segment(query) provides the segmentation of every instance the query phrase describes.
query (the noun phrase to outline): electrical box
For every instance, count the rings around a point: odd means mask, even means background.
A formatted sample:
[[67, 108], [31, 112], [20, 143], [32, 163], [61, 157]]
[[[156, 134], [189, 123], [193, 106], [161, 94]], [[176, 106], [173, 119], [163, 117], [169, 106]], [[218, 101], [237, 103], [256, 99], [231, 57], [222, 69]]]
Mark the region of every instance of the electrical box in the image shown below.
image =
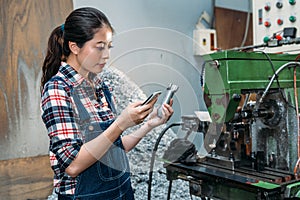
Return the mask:
[[193, 47], [194, 55], [202, 55], [209, 54], [215, 52], [217, 48], [216, 31], [217, 30], [211, 29], [195, 29], [193, 32], [193, 39], [194, 37]]
[[[263, 44], [267, 39], [278, 35], [277, 37], [281, 37], [285, 28], [295, 27], [299, 31], [296, 33], [296, 37], [299, 37], [300, 29], [300, 0], [253, 0], [253, 35], [254, 46], [255, 45]], [[266, 48], [265, 51], [274, 53], [277, 52], [295, 53], [295, 51], [300, 51], [300, 45], [288, 45], [277, 47], [270, 48]]]

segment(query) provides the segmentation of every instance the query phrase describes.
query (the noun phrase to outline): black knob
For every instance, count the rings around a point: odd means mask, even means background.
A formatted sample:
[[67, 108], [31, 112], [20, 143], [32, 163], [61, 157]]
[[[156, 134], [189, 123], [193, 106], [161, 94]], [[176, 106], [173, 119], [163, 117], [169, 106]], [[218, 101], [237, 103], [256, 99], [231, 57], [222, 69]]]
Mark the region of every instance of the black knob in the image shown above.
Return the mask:
[[281, 9], [283, 7], [283, 3], [281, 2], [277, 2], [276, 5], [277, 8]]

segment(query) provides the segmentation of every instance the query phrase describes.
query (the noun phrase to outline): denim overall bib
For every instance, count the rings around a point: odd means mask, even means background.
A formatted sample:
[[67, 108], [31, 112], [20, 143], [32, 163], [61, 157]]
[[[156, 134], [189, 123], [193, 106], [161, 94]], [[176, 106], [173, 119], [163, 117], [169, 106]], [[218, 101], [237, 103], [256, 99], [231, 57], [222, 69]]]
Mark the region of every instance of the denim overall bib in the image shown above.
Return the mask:
[[[75, 191], [75, 195], [67, 199], [80, 200], [133, 200], [134, 198], [131, 186], [129, 165], [127, 157], [122, 143], [120, 135], [104, 156], [94, 164], [81, 173], [77, 178], [77, 182]], [[91, 117], [80, 100], [79, 95], [71, 89], [71, 94], [77, 107], [79, 114], [79, 119], [78, 123], [86, 143], [99, 135], [109, 127], [114, 120], [115, 119], [102, 122], [94, 122], [90, 120]], [[115, 108], [112, 100], [112, 96], [107, 86], [104, 83], [102, 86], [105, 97], [110, 109], [115, 113]]]

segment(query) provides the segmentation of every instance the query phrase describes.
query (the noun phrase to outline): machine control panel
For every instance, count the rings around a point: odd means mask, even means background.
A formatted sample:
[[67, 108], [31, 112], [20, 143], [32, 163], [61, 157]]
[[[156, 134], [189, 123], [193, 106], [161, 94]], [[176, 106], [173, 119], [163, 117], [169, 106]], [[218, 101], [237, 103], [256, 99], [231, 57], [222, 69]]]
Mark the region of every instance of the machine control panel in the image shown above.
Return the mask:
[[[258, 45], [263, 43], [267, 39], [265, 38], [270, 38], [275, 36], [280, 37], [282, 33], [284, 28], [294, 27], [298, 30], [297, 37], [299, 37], [300, 31], [300, 0], [253, 0], [253, 37], [254, 45]], [[279, 47], [266, 49], [267, 52], [285, 52], [289, 53], [290, 52], [295, 53], [295, 51], [300, 52], [300, 45], [290, 45], [286, 46]]]

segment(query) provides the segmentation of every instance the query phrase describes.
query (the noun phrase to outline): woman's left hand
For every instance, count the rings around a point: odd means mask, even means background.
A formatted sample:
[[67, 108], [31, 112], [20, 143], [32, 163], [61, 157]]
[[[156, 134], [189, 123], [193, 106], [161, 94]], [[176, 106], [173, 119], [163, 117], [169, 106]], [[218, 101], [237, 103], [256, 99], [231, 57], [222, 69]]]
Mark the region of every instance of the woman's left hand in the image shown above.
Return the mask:
[[158, 108], [153, 109], [152, 113], [149, 116], [149, 118], [147, 122], [146, 123], [152, 128], [154, 128], [167, 122], [170, 118], [173, 115], [174, 111], [172, 107], [172, 104], [173, 102], [171, 98], [170, 104], [163, 104], [162, 107], [162, 115], [161, 119], [157, 114], [158, 110]]

